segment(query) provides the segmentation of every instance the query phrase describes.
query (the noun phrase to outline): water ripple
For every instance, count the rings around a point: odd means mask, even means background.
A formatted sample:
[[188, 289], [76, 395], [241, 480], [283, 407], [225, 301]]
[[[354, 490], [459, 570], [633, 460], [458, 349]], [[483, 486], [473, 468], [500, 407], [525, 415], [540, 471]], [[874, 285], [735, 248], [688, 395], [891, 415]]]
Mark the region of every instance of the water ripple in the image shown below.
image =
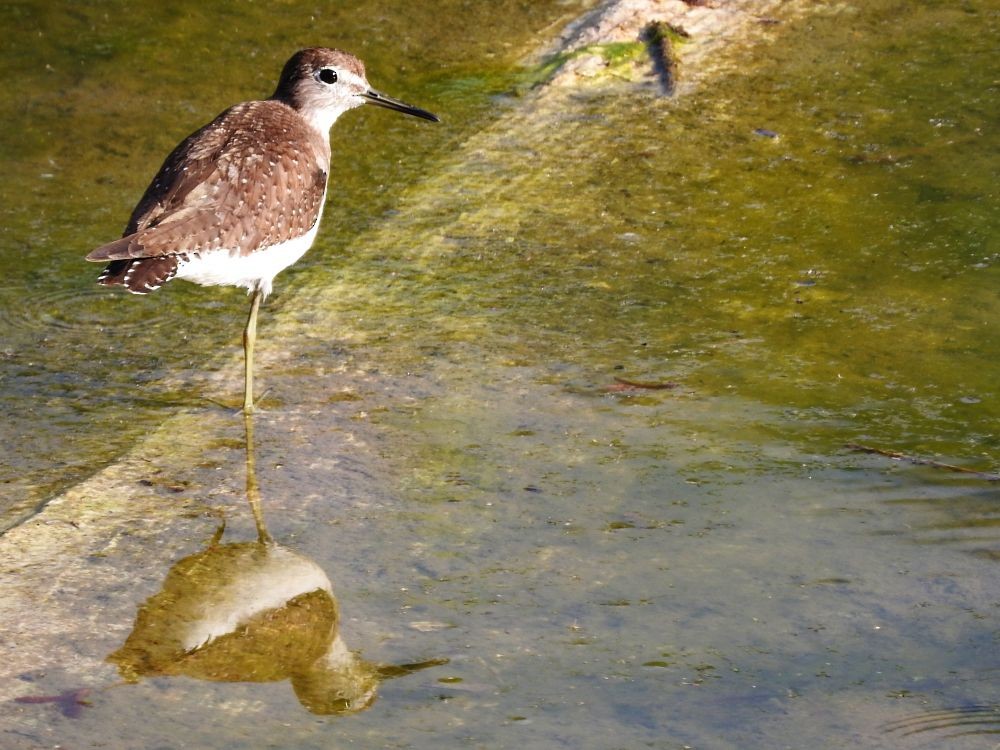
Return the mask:
[[942, 732], [941, 739], [952, 739], [960, 736], [977, 735], [991, 735], [1000, 734], [1000, 705], [974, 705], [958, 708], [949, 708], [923, 712], [886, 724], [883, 730], [888, 734], [896, 734], [900, 736], [908, 736], [931, 732]]
[[0, 287], [0, 322], [9, 329], [29, 331], [59, 330], [68, 331], [97, 332], [108, 330], [131, 331], [160, 326], [168, 321], [163, 305], [151, 304], [151, 300], [88, 284], [82, 287], [47, 291], [27, 290], [22, 287]]

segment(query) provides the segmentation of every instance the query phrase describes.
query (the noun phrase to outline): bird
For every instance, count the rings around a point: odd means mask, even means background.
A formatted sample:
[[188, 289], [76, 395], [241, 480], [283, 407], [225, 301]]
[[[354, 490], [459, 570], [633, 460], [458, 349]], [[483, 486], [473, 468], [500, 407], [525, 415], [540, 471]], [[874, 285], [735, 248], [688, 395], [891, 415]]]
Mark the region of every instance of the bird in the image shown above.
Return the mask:
[[134, 209], [121, 238], [98, 247], [85, 256], [87, 261], [107, 263], [96, 281], [103, 286], [122, 287], [135, 294], [149, 294], [176, 277], [199, 284], [245, 287], [252, 299], [244, 333], [244, 414], [253, 413], [253, 361], [258, 312], [278, 273], [298, 260], [314, 244], [328, 191], [331, 154], [329, 131], [340, 115], [363, 104], [371, 104], [433, 122], [441, 122], [436, 115], [374, 90], [368, 82], [363, 61], [344, 51], [322, 47], [300, 49], [285, 63], [271, 98], [235, 104], [183, 140], [166, 159]]

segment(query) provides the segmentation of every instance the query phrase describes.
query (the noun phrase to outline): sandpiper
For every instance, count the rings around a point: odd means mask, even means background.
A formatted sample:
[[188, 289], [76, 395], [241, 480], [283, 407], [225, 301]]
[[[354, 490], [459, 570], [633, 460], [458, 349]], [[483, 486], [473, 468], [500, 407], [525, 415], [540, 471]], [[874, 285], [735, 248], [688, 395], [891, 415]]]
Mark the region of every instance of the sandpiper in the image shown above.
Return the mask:
[[229, 285], [247, 288], [253, 299], [244, 333], [245, 365], [244, 411], [250, 413], [254, 408], [252, 378], [257, 316], [261, 301], [270, 293], [274, 276], [304, 255], [316, 237], [327, 191], [330, 160], [329, 129], [341, 114], [363, 104], [373, 104], [435, 122], [440, 120], [429, 112], [379, 93], [368, 84], [363, 63], [349, 53], [325, 48], [299, 50], [284, 66], [277, 88], [269, 100], [238, 103], [181, 142], [166, 159], [133, 212], [122, 238], [93, 250], [85, 259], [108, 264], [97, 280], [105, 286], [122, 286], [136, 294], [148, 294], [175, 277], [204, 285]]

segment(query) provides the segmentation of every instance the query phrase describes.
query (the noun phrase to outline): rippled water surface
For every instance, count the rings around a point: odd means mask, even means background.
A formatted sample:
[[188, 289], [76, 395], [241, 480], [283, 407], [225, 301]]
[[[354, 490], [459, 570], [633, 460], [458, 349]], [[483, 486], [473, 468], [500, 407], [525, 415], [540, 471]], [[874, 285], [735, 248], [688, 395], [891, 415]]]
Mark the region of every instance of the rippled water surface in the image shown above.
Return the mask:
[[[137, 16], [114, 4], [51, 14], [42, 3], [7, 6], [5, 22], [26, 30], [3, 54], [15, 74], [5, 107], [2, 253], [4, 501], [11, 523], [183, 413], [184, 435], [208, 444], [201, 459], [141, 479], [135, 492], [227, 516], [227, 540], [213, 540], [214, 520], [164, 541], [172, 561], [149, 570], [126, 539], [98, 564], [137, 568], [134, 587], [108, 592], [76, 642], [74, 663], [43, 663], [10, 677], [49, 700], [5, 705], [0, 722], [12, 746], [209, 747], [526, 747], [636, 748], [988, 747], [1000, 727], [997, 652], [998, 284], [997, 12], [990, 3], [885, 2], [824, 5], [780, 25], [725, 73], [675, 101], [604, 87], [532, 107], [516, 62], [580, 9], [571, 3], [410, 4], [410, 11], [319, 9], [291, 3]], [[297, 268], [282, 275], [262, 315], [260, 382], [272, 389], [257, 422], [257, 474], [274, 546], [259, 546], [243, 497], [243, 424], [205, 399], [240, 395], [234, 355], [247, 304], [241, 292], [174, 284], [144, 300], [97, 290], [85, 251], [115, 235], [159, 160], [180, 137], [237, 98], [266, 94], [287, 50], [320, 40], [359, 52], [375, 86], [443, 115], [435, 128], [377, 111], [347, 116], [334, 127], [335, 181], [317, 245]], [[227, 613], [235, 590], [313, 579], [280, 613], [244, 623], [243, 637], [200, 653], [172, 627], [208, 600]]]

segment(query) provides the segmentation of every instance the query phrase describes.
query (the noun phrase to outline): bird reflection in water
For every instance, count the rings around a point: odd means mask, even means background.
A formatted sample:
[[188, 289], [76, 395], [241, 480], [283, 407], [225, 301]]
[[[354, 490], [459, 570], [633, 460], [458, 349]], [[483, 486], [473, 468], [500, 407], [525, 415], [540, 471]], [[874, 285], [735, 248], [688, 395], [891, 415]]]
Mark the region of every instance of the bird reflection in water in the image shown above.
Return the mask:
[[160, 591], [140, 606], [132, 632], [123, 646], [108, 657], [127, 681], [135, 682], [144, 676], [179, 675], [214, 681], [274, 682], [289, 679], [300, 703], [313, 714], [354, 713], [373, 705], [380, 681], [447, 663], [447, 658], [400, 665], [384, 665], [365, 661], [349, 650], [340, 635], [338, 606], [328, 577], [315, 562], [273, 541], [264, 524], [255, 468], [252, 416], [246, 414], [245, 419], [247, 458], [247, 494], [257, 527], [257, 541], [221, 544], [224, 525], [218, 530], [206, 549], [176, 562], [168, 574]]

